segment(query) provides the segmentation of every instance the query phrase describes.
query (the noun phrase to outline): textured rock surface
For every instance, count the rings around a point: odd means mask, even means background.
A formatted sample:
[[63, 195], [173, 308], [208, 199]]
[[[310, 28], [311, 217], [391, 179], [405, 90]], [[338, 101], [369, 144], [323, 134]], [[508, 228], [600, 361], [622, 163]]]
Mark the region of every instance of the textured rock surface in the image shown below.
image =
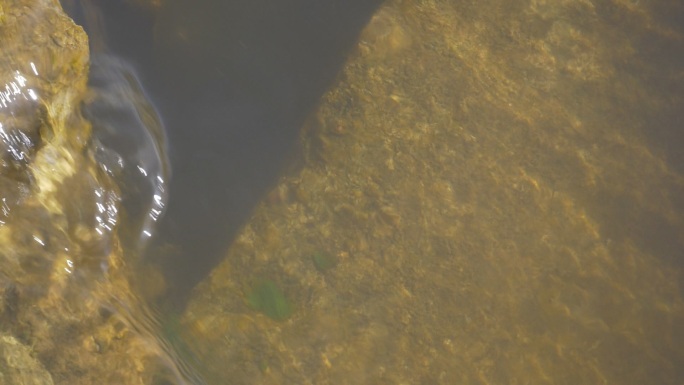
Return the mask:
[[[669, 1], [509, 1], [390, 0], [367, 27], [355, 57], [348, 62], [338, 85], [327, 94], [303, 139], [301, 168], [282, 181], [256, 211], [222, 263], [196, 291], [183, 322], [200, 355], [215, 368], [215, 384], [230, 376], [233, 384], [635, 384], [680, 384], [684, 379], [680, 364], [684, 359], [684, 306], [681, 271], [674, 267], [682, 247], [684, 176], [656, 145], [644, 139], [661, 126], [678, 133], [684, 105], [682, 67], [683, 31], [668, 15], [683, 15], [680, 3]], [[287, 320], [275, 321], [250, 306], [250, 288], [262, 279], [272, 280], [292, 304], [293, 312]], [[318, 253], [337, 257], [335, 266], [322, 272], [315, 264]]]
[[13, 337], [9, 336], [0, 336], [0, 383], [8, 385], [50, 385], [54, 384], [50, 375], [40, 362], [32, 356], [32, 352], [28, 347], [23, 345]]
[[[121, 220], [120, 194], [113, 171], [97, 161], [98, 149], [91, 139], [91, 124], [81, 116], [81, 103], [86, 93], [89, 59], [87, 35], [63, 13], [57, 0], [0, 0], [0, 183], [0, 296], [0, 332], [14, 336], [6, 339], [1, 352], [3, 360], [17, 364], [8, 366], [4, 384], [43, 383], [44, 374], [35, 368], [43, 364], [56, 384], [142, 384], [166, 377], [160, 366], [174, 367], [155, 334], [156, 323], [130, 288], [130, 278], [116, 232]], [[27, 355], [25, 346], [31, 346], [31, 359], [20, 363]], [[34, 380], [27, 380], [34, 371]]]
[[[56, 212], [61, 209], [54, 201], [55, 186], [74, 173], [72, 153], [82, 149], [88, 137], [88, 127], [74, 115], [74, 110], [86, 87], [88, 59], [87, 37], [81, 28], [75, 25], [62, 12], [57, 1], [40, 0], [30, 1], [3, 0], [0, 33], [3, 54], [0, 63], [0, 123], [2, 127], [2, 186], [12, 191], [3, 195], [12, 198], [6, 200], [2, 216], [7, 217], [28, 191], [49, 211]], [[51, 167], [52, 162], [60, 167]]]

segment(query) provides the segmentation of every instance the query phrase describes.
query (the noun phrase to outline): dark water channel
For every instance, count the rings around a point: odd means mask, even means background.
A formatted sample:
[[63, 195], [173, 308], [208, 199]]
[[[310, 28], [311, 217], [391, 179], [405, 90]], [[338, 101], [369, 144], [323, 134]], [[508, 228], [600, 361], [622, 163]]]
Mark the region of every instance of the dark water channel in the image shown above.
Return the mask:
[[267, 188], [274, 183], [292, 151], [300, 129], [322, 94], [335, 78], [360, 31], [380, 4], [381, 0], [295, 0], [274, 2], [269, 0], [165, 0], [160, 8], [154, 9], [119, 0], [93, 1], [76, 5], [65, 4], [68, 12], [87, 29], [95, 52], [103, 49], [131, 63], [147, 92], [157, 107], [167, 130], [172, 175], [167, 212], [160, 222], [155, 239], [147, 251], [148, 257], [163, 266], [170, 289], [168, 299], [181, 306], [189, 290], [206, 275], [224, 254], [226, 248]]

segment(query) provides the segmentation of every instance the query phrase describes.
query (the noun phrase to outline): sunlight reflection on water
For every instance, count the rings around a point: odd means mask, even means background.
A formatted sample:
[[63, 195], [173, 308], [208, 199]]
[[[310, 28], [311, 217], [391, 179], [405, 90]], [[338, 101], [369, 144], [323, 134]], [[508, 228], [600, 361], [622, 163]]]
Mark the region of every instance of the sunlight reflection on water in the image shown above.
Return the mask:
[[106, 173], [118, 180], [123, 196], [123, 204], [129, 217], [135, 219], [126, 230], [133, 241], [141, 246], [152, 236], [154, 224], [163, 214], [168, 194], [166, 183], [170, 176], [170, 168], [166, 153], [166, 138], [163, 125], [155, 109], [148, 100], [132, 68], [123, 61], [107, 54], [94, 57], [90, 73], [90, 96], [84, 108], [85, 117], [93, 123], [95, 158]]

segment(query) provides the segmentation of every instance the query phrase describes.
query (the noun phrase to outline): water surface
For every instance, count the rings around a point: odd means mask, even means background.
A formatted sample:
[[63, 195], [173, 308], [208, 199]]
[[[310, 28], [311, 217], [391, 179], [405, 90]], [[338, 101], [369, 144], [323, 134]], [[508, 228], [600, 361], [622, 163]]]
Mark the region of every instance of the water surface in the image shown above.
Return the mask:
[[[105, 49], [123, 59], [156, 106], [167, 134], [172, 172], [166, 212], [145, 257], [163, 270], [166, 286], [156, 293], [177, 305], [157, 322], [135, 330], [158, 338], [171, 357], [170, 368], [191, 367], [209, 384], [325, 384], [425, 383], [436, 384], [646, 384], [680, 384], [684, 379], [684, 286], [683, 281], [684, 181], [679, 124], [684, 109], [682, 5], [675, 1], [501, 1], [486, 4], [443, 0], [377, 2], [168, 1], [159, 7], [141, 7], [125, 2], [93, 2], [102, 16]], [[127, 311], [134, 329], [145, 308]], [[128, 158], [152, 162], [134, 150]]]

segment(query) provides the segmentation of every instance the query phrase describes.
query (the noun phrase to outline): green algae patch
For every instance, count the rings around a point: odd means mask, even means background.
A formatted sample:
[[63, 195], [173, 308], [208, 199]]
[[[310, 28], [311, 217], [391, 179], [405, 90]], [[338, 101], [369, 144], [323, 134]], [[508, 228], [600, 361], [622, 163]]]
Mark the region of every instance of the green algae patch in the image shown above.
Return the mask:
[[256, 284], [252, 289], [247, 298], [250, 307], [263, 313], [272, 319], [280, 321], [287, 319], [292, 314], [292, 307], [282, 291], [273, 281], [267, 280], [263, 280]]
[[333, 256], [323, 253], [317, 253], [312, 255], [312, 261], [317, 270], [322, 273], [327, 271], [333, 268], [337, 265], [337, 259]]

